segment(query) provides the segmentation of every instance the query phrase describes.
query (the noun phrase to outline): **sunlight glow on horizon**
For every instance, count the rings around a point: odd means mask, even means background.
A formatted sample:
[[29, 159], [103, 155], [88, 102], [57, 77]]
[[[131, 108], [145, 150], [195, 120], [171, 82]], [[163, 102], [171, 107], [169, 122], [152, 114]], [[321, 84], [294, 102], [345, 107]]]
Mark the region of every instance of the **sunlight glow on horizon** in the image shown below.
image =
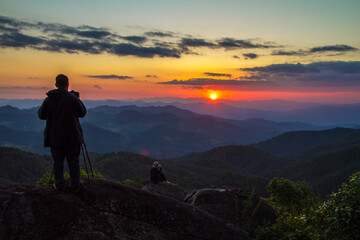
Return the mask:
[[[360, 6], [360, 2], [335, 0], [324, 9], [325, 0], [313, 2], [294, 1], [284, 4], [280, 1], [209, 1], [206, 6], [197, 1], [167, 2], [155, 0], [150, 4], [145, 4], [141, 1], [114, 1], [110, 2], [82, 1], [37, 1], [33, 3], [24, 0], [0, 2], [0, 17], [4, 26], [0, 31], [0, 98], [43, 98], [48, 90], [53, 89], [55, 76], [61, 72], [69, 77], [71, 89], [79, 91], [83, 99], [133, 99], [162, 97], [199, 98], [217, 100], [249, 101], [279, 99], [284, 100], [328, 102], [360, 102], [360, 44], [360, 34], [353, 22], [360, 22], [360, 15], [355, 13]], [[236, 11], [240, 5], [245, 14], [228, 14]], [[70, 13], [65, 17], [58, 14], [59, 10]], [[319, 68], [314, 69], [313, 63], [318, 64]], [[218, 14], [216, 19], [209, 12]], [[297, 9], [309, 9], [306, 13]]]

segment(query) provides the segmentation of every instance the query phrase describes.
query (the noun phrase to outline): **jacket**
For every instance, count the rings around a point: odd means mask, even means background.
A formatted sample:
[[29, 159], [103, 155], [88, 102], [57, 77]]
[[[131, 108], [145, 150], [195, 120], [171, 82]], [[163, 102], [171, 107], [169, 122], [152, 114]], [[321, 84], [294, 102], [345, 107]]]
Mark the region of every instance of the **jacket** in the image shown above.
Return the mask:
[[39, 119], [46, 120], [46, 125], [44, 133], [44, 147], [64, 147], [81, 145], [83, 141], [83, 135], [81, 126], [79, 120], [80, 117], [84, 117], [86, 114], [86, 108], [79, 98], [70, 93], [65, 89], [55, 89], [47, 92], [47, 98], [45, 99], [38, 112]]

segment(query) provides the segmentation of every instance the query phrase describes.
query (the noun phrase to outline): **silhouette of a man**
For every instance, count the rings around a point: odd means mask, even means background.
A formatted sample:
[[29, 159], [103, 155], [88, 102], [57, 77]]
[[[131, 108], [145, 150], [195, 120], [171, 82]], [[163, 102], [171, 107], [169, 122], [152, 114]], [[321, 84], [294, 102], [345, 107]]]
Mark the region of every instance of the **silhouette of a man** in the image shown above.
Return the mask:
[[38, 112], [39, 118], [46, 121], [46, 125], [44, 133], [44, 143], [45, 147], [50, 147], [54, 163], [53, 168], [55, 180], [54, 188], [57, 190], [62, 190], [65, 184], [63, 172], [64, 168], [64, 160], [66, 157], [70, 173], [72, 191], [80, 191], [81, 187], [80, 182], [80, 173], [79, 158], [81, 146], [83, 142], [83, 136], [79, 118], [86, 116], [86, 108], [79, 98], [79, 94], [74, 94], [68, 92], [69, 82], [68, 77], [60, 73], [56, 78], [55, 89], [48, 92], [47, 96]]

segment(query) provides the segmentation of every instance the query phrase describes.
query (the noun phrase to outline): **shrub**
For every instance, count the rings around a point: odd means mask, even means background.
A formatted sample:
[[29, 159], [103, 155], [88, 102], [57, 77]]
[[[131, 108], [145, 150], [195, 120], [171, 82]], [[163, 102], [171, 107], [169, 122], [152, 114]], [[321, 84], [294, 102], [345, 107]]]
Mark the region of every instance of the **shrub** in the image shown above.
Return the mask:
[[[51, 184], [55, 182], [54, 176], [47, 172], [35, 183], [41, 185], [47, 184]], [[80, 177], [87, 178], [88, 176], [85, 170], [84, 169], [80, 169]], [[97, 178], [104, 179], [103, 175], [102, 174], [98, 172], [94, 172], [94, 177]], [[67, 170], [64, 174], [64, 178], [66, 179], [70, 179], [70, 175], [68, 171]], [[93, 177], [91, 173], [89, 173], [89, 177]]]

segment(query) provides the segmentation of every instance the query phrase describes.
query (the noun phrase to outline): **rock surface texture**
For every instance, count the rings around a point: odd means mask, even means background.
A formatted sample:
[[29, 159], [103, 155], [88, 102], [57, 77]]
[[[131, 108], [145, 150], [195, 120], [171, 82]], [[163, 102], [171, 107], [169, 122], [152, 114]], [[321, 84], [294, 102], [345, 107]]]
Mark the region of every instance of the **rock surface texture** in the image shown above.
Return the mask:
[[148, 191], [150, 192], [159, 194], [182, 201], [184, 201], [185, 197], [187, 193], [184, 189], [179, 186], [175, 184], [167, 183], [162, 183], [154, 184], [150, 183], [142, 187], [142, 190]]
[[14, 240], [19, 239], [35, 239], [39, 240], [58, 239], [78, 239], [99, 240], [103, 239], [146, 240], [190, 240], [201, 239], [228, 240], [251, 239], [247, 233], [239, 228], [192, 206], [182, 202], [104, 180], [96, 180], [92, 179], [90, 184], [85, 182], [84, 189], [79, 193], [73, 193], [66, 189], [62, 192], [57, 192], [48, 185], [0, 185], [0, 239]]
[[277, 216], [275, 210], [262, 201], [255, 195], [251, 196], [250, 192], [237, 188], [205, 188], [203, 189], [195, 190], [189, 194], [185, 199], [186, 202], [213, 215], [223, 219], [246, 230], [251, 233], [259, 226], [275, 223]]

